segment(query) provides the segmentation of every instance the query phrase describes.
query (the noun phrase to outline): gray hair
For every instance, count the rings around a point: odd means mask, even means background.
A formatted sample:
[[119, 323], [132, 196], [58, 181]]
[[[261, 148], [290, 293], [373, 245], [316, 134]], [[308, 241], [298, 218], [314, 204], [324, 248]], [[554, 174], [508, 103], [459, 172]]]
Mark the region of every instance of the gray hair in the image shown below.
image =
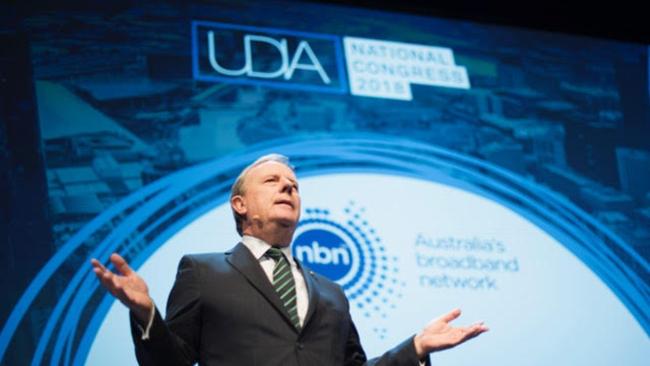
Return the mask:
[[[230, 199], [238, 195], [243, 195], [245, 192], [245, 178], [249, 171], [255, 167], [267, 162], [278, 162], [288, 167], [294, 172], [294, 167], [289, 163], [289, 158], [283, 155], [274, 153], [262, 156], [246, 167], [242, 171], [236, 179], [231, 189]], [[237, 231], [239, 235], [243, 235], [242, 223], [245, 218], [244, 216], [239, 214], [233, 209], [232, 209]]]

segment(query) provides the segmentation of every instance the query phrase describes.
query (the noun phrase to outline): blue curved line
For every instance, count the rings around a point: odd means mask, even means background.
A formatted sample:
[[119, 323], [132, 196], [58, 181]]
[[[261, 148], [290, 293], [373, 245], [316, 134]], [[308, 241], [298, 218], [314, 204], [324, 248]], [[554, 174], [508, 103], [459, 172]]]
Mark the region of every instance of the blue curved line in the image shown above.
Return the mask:
[[101, 226], [133, 204], [146, 198], [152, 193], [165, 187], [176, 175], [183, 172], [179, 172], [160, 179], [126, 196], [126, 197], [104, 211], [86, 225], [58, 250], [54, 255], [43, 267], [35, 277], [19, 300], [10, 315], [0, 335], [0, 361], [4, 357], [4, 353], [19, 323], [39, 292], [52, 275], [71, 254], [76, 249], [93, 233]]
[[[102, 225], [118, 214], [133, 203], [144, 198], [150, 193], [170, 183], [177, 175], [184, 174], [188, 171], [197, 167], [189, 167], [184, 170], [173, 173], [135, 191], [104, 211], [94, 219], [87, 224], [57, 251], [54, 255], [43, 267], [35, 277], [25, 291], [13, 309], [4, 326], [0, 335], [0, 360], [2, 360], [9, 344], [20, 322], [38, 294], [50, 277], [71, 254], [75, 249], [79, 247], [88, 236], [96, 231], [98, 227]], [[230, 158], [239, 157], [244, 160], [250, 161], [253, 152], [246, 154], [240, 154], [234, 153], [228, 154], [223, 157], [224, 161]], [[272, 145], [268, 143], [264, 145]]]
[[[506, 178], [517, 179], [521, 182], [522, 182], [526, 185], [528, 185], [529, 186], [524, 188], [537, 188], [528, 182], [523, 180], [515, 175], [513, 175], [507, 171], [504, 170], [498, 167], [494, 167], [496, 168], [492, 170], [501, 170], [501, 174], [502, 173], [508, 176]], [[475, 163], [479, 163], [477, 164], [482, 165], [487, 168], [491, 167], [480, 161], [472, 161]], [[641, 258], [634, 252], [631, 253], [638, 259]], [[473, 158], [462, 157], [463, 159], [467, 159], [471, 160]], [[610, 249], [606, 247], [604, 249], [608, 251], [610, 251]], [[394, 154], [399, 152], [397, 152], [391, 151]], [[627, 267], [628, 273], [630, 272], [628, 268]], [[417, 157], [421, 159], [421, 156]], [[379, 151], [380, 153], [383, 151]]]
[[[608, 252], [611, 252], [611, 250], [607, 247], [602, 248]], [[631, 271], [626, 267], [628, 274], [630, 274]], [[565, 224], [564, 222], [560, 221], [557, 222], [560, 224]], [[609, 283], [607, 284], [612, 285], [612, 282], [610, 281], [607, 282]], [[616, 258], [614, 259], [617, 259], [620, 263], [620, 259]], [[491, 185], [493, 189], [495, 187]], [[553, 217], [551, 216], [550, 218], [552, 219]], [[510, 206], [510, 205], [511, 204], [507, 205]], [[600, 242], [600, 240], [597, 241]], [[618, 292], [619, 294], [621, 293], [619, 292]], [[628, 304], [629, 306], [629, 303]], [[637, 314], [638, 316], [638, 313]]]
[[[64, 341], [67, 346], [71, 344], [70, 340], [74, 339], [75, 331], [78, 319], [81, 315], [83, 309], [87, 302], [92, 296], [92, 292], [89, 287], [96, 288], [97, 281], [94, 277], [92, 271], [90, 276], [84, 276], [89, 272], [81, 268], [75, 276], [80, 275], [85, 277], [78, 290], [75, 291], [76, 296], [70, 305], [66, 316], [61, 326], [54, 348], [54, 354], [52, 358], [55, 362], [59, 361]], [[223, 190], [224, 184], [212, 187], [210, 190], [204, 191], [170, 210], [166, 212], [144, 230], [138, 233], [122, 250], [129, 251], [132, 246], [139, 242], [151, 232], [177, 213], [182, 212], [185, 208], [190, 207], [197, 201], [201, 201], [204, 197], [209, 196], [220, 190]], [[108, 247], [104, 252], [112, 252], [116, 247]], [[66, 352], [66, 359], [69, 357], [69, 352]], [[117, 245], [121, 244], [121, 241], [117, 241]], [[68, 364], [67, 360], [64, 364]]]
[[[612, 254], [614, 260], [616, 260], [620, 262], [620, 258], [616, 257], [611, 250], [611, 249], [606, 246], [602, 248], [602, 250], [606, 250], [607, 252]], [[522, 179], [515, 176], [513, 177], [515, 178], [520, 180], [520, 183], [523, 183], [530, 186], [526, 187], [527, 188], [537, 188], [529, 184], [531, 183], [521, 180]], [[626, 267], [624, 268], [628, 274], [631, 274], [631, 271]], [[553, 219], [553, 216], [557, 216], [558, 215], [554, 215], [550, 217]], [[635, 253], [634, 253], [637, 257], [639, 255]], [[592, 232], [590, 234], [593, 236]], [[638, 281], [636, 282], [640, 282], [642, 281]], [[510, 178], [514, 178], [512, 177], [510, 177]], [[597, 241], [600, 242], [600, 240]], [[562, 221], [557, 221], [560, 222]]]
[[[606, 250], [609, 251], [610, 251], [608, 247]], [[628, 273], [629, 273], [629, 272], [628, 271]]]
[[[173, 223], [150, 243], [132, 262], [132, 268], [136, 270], [140, 268], [149, 257], [182, 228], [216, 207], [222, 204], [226, 201], [226, 197], [217, 197], [212, 200], [204, 204]], [[82, 338], [76, 354], [74, 364], [79, 365], [84, 364], [91, 346], [98, 329], [101, 324], [101, 320], [105, 317], [111, 306], [106, 305], [100, 309], [96, 309], [94, 314], [91, 318], [91, 323], [86, 329]], [[108, 294], [107, 298], [112, 298]]]
[[74, 357], [73, 365], [79, 365], [81, 366], [86, 364], [87, 353], [88, 353], [96, 335], [96, 333], [112, 305], [116, 300], [109, 292], [102, 298], [86, 328], [86, 334], [83, 335]]
[[[611, 252], [611, 250], [607, 247], [602, 248], [606, 250], [609, 252]], [[639, 258], [637, 254], [636, 256], [636, 253], [633, 253], [637, 260]], [[610, 286], [613, 284], [611, 281], [607, 281]], [[640, 313], [636, 312], [637, 318], [639, 318], [638, 315], [640, 315]], [[620, 295], [621, 295], [621, 292], [617, 290], [616, 292]], [[511, 205], [509, 202], [506, 206], [511, 207]], [[631, 274], [628, 268], [625, 267], [625, 269], [628, 269], [628, 274]], [[630, 303], [628, 302], [626, 302], [629, 307]], [[485, 163], [480, 165], [484, 165], [485, 167]], [[594, 263], [592, 262], [591, 264], [593, 265]], [[561, 222], [560, 222], [561, 224], [563, 223]], [[366, 159], [368, 158], [367, 156]], [[547, 211], [546, 209], [545, 211]], [[634, 278], [633, 276], [632, 278]], [[488, 167], [489, 169], [489, 166]]]
[[[72, 302], [59, 332], [62, 336], [57, 338], [55, 345], [53, 359], [57, 361], [61, 355], [63, 342], [69, 339], [66, 334], [75, 324], [74, 317], [79, 316], [82, 309], [83, 304], [79, 304], [79, 298], [84, 298], [89, 295], [85, 292], [90, 282], [97, 282], [92, 276], [86, 276], [89, 270], [81, 268], [75, 275], [54, 310], [43, 333], [33, 360], [33, 364], [39, 364], [42, 356], [42, 351], [47, 345], [52, 334], [52, 330], [60, 315], [73, 292], [77, 293], [77, 298]], [[174, 197], [178, 191], [185, 191], [184, 186], [178, 189], [170, 189], [163, 191], [155, 198], [151, 200], [134, 212], [117, 227], [113, 231], [105, 240], [101, 242], [87, 258], [86, 263], [93, 257], [101, 258], [106, 257], [118, 247], [134, 228], [139, 226], [142, 218], [146, 219], [159, 208]], [[184, 182], [188, 187], [196, 184], [186, 183], [195, 181], [181, 176], [179, 180]], [[167, 212], [164, 217], [184, 206], [179, 205], [173, 210]], [[86, 278], [78, 290], [74, 290], [84, 277]], [[184, 204], [189, 205], [191, 201]]]
[[[112, 248], [120, 245], [122, 239], [127, 236], [131, 229], [138, 226], [141, 216], [145, 218], [157, 208], [156, 204], [160, 202], [165, 203], [161, 198], [161, 192], [156, 197], [151, 199], [133, 212], [102, 241], [95, 248], [87, 257], [84, 263], [88, 263], [91, 258], [108, 258]], [[58, 320], [74, 290], [88, 270], [80, 269], [73, 277], [51, 314], [45, 329], [40, 338], [32, 360], [32, 364], [36, 365], [40, 364], [41, 359], [49, 341], [49, 339]], [[169, 186], [174, 187], [174, 181], [178, 181], [186, 183], [180, 186], [184, 188], [187, 184], [183, 177], [188, 174], [191, 178], [194, 174], [200, 173], [199, 169], [192, 168], [187, 171], [183, 171], [168, 177]], [[163, 197], [173, 194], [181, 189], [177, 187], [163, 190]], [[139, 195], [133, 194], [134, 198], [141, 198]], [[83, 238], [80, 238], [80, 243]]]
[[[568, 210], [572, 215], [567, 215], [567, 211], [557, 210], [555, 214], [568, 220], [564, 222], [555, 222], [561, 224], [570, 226], [568, 231], [575, 235], [590, 236], [594, 236], [594, 231], [586, 228], [580, 223], [576, 221], [577, 217], [599, 231], [605, 233], [606, 238], [622, 249], [635, 261], [642, 266], [642, 269], [648, 270], [648, 263], [628, 246], [628, 244], [620, 239], [617, 235], [585, 213], [570, 202], [563, 199], [563, 197], [543, 188], [535, 185], [499, 167], [485, 163], [470, 157], [447, 151], [443, 149], [426, 146], [406, 140], [402, 140], [397, 143], [394, 137], [389, 138], [391, 139], [384, 138], [384, 143], [373, 134], [372, 138], [351, 140], [321, 141], [326, 143], [320, 144], [320, 148], [315, 148], [308, 144], [307, 149], [301, 141], [296, 142], [296, 139], [289, 139], [285, 141], [286, 145], [280, 148], [277, 147], [278, 141], [258, 145], [256, 150], [252, 150], [247, 154], [239, 154], [232, 156], [247, 162], [257, 156], [265, 149], [275, 151], [281, 150], [288, 151], [296, 150], [296, 155], [300, 156], [311, 164], [315, 164], [312, 169], [319, 169], [318, 162], [309, 161], [310, 157], [320, 158], [320, 161], [330, 162], [329, 157], [332, 157], [332, 150], [342, 151], [349, 154], [350, 146], [357, 150], [362, 149], [364, 145], [370, 145], [370, 150], [385, 156], [396, 156], [395, 146], [399, 146], [413, 150], [419, 151], [418, 160], [424, 160], [422, 156], [422, 152], [431, 153], [442, 155], [442, 157], [426, 157], [441, 160], [445, 157], [459, 160], [466, 164], [482, 167], [487, 171], [498, 176], [507, 181], [512, 185], [517, 186], [516, 182], [530, 195], [548, 200], [542, 202]], [[632, 270], [617, 256], [600, 239], [595, 242], [604, 248], [602, 248], [606, 253], [593, 250], [592, 246], [587, 246], [577, 243], [571, 245], [574, 249], [581, 251], [575, 254], [580, 258], [586, 259], [590, 257], [588, 265], [598, 274], [610, 277], [605, 281], [619, 296], [623, 295], [621, 300], [634, 312], [636, 317], [644, 323], [642, 320], [645, 316], [643, 309], [637, 309], [640, 300], [641, 304], [645, 303], [643, 295], [639, 296], [634, 287], [630, 288], [624, 284], [627, 283], [631, 284], [637, 283], [640, 287], [642, 295], [648, 287]], [[45, 283], [49, 276], [45, 276], [41, 283], [33, 287], [36, 281], [45, 272], [45, 266], [30, 286], [19, 302], [23, 306], [22, 310], [18, 309], [18, 305], [12, 312], [10, 319], [15, 321], [13, 328], [6, 325], [3, 331], [0, 335], [0, 359], [1, 359], [10, 340], [9, 333], [13, 334], [20, 320], [40, 289]], [[90, 224], [100, 224], [101, 219], [111, 219], [110, 218], [107, 210], [86, 226], [63, 247], [69, 249], [68, 256], [76, 246], [72, 246], [73, 239], [80, 238], [82, 233], [89, 235], [93, 230], [89, 230]], [[428, 176], [432, 173], [431, 169], [424, 169], [416, 166], [410, 174], [404, 169], [400, 169], [399, 173], [404, 174], [415, 175], [424, 173]], [[367, 161], [372, 156], [372, 152], [360, 152], [362, 153], [351, 154], [346, 157], [368, 162]], [[517, 207], [516, 202], [506, 202], [505, 206], [521, 213], [521, 207]], [[541, 213], [537, 208], [538, 214], [544, 213], [552, 223], [554, 215], [548, 215], [550, 211], [544, 207]], [[603, 261], [615, 264], [614, 268], [606, 267], [601, 266]], [[48, 264], [49, 265], [57, 256], [61, 257], [63, 251], [59, 251]], [[456, 165], [451, 167], [455, 170], [459, 170], [460, 162], [456, 162]], [[377, 146], [390, 150], [388, 152], [381, 150], [377, 151]], [[31, 298], [26, 297], [28, 290], [32, 290]], [[627, 275], [622, 277], [619, 272], [611, 272], [615, 269]], [[112, 207], [123, 206], [124, 200]], [[192, 168], [178, 172], [178, 175], [185, 173]], [[52, 273], [61, 263], [53, 265]], [[463, 184], [465, 190], [472, 185]], [[168, 180], [166, 178], [155, 183], [161, 183]], [[499, 202], [504, 202], [502, 197], [497, 197]], [[395, 174], [396, 167], [392, 167], [392, 174]], [[479, 176], [476, 182], [480, 182], [483, 177]], [[483, 197], [488, 191], [481, 190]], [[131, 197], [142, 191], [138, 191], [126, 198]], [[644, 328], [647, 333], [647, 324], [643, 324]], [[341, 163], [341, 155], [336, 163]], [[325, 146], [329, 144], [335, 145], [336, 149], [331, 146]], [[154, 184], [153, 184], [142, 189], [151, 188]], [[526, 215], [533, 215], [538, 219], [534, 213], [529, 213]], [[553, 225], [550, 223], [546, 223], [542, 220], [545, 225]], [[320, 168], [321, 175], [325, 169]], [[404, 161], [398, 161], [399, 164], [404, 164]], [[359, 166], [354, 170], [359, 172]], [[566, 241], [561, 241], [566, 247]], [[490, 178], [494, 184], [494, 177]], [[408, 156], [412, 156], [416, 153], [412, 153]], [[440, 178], [439, 172], [436, 177]], [[554, 227], [555, 231], [560, 228]], [[348, 161], [343, 158], [343, 162]], [[633, 296], [628, 299], [628, 295]], [[398, 152], [404, 152], [402, 149]], [[221, 159], [215, 162], [221, 162]], [[536, 208], [533, 201], [533, 207]], [[541, 222], [533, 221], [539, 224]], [[491, 193], [489, 196], [494, 197]], [[19, 311], [23, 311], [22, 315]], [[289, 153], [286, 155], [293, 155]]]
[[[468, 189], [464, 183], [462, 188], [480, 196], [488, 198], [491, 200], [499, 202], [503, 205], [507, 207], [512, 209], [510, 202], [505, 202], [497, 196], [486, 191], [473, 188]], [[379, 172], [385, 174], [396, 174], [390, 168], [377, 171], [376, 167], [375, 169], [365, 169], [365, 171], [370, 171]], [[524, 212], [520, 209], [515, 210], [535, 223], [534, 216], [528, 212]], [[331, 170], [329, 171], [335, 173], [344, 172], [358, 172], [359, 170], [355, 168], [346, 169], [335, 171]], [[416, 177], [421, 180], [426, 176], [426, 172], [420, 172]], [[449, 180], [445, 183], [448, 185], [457, 186], [454, 181]]]
[[[184, 186], [195, 186], [204, 182], [195, 179], [194, 175], [200, 177], [205, 175], [203, 171], [214, 172], [212, 165], [220, 164], [220, 161], [206, 163], [201, 166], [174, 174], [174, 179], [181, 182], [185, 183], [172, 188], [165, 191], [157, 197], [151, 200], [133, 213], [105, 239], [101, 242], [87, 259], [94, 257], [100, 258], [107, 257], [113, 247], [117, 247], [121, 241], [122, 238], [127, 236], [130, 229], [138, 226], [139, 223], [148, 218], [151, 213], [157, 208], [155, 204], [159, 202], [161, 206], [168, 202], [167, 197], [172, 196], [178, 192], [184, 192], [187, 188]], [[39, 363], [51, 335], [56, 322], [66, 303], [74, 286], [77, 285], [83, 276], [84, 272], [82, 270], [77, 272], [68, 289], [72, 290], [64, 292], [63, 300], [58, 303], [49, 320], [45, 330], [41, 337], [35, 354], [33, 360], [35, 364]], [[55, 355], [60, 358], [60, 343], [64, 338], [57, 341], [57, 347], [55, 350]], [[104, 255], [99, 254], [105, 246], [109, 248], [104, 250]], [[241, 157], [241, 159], [244, 163], [248, 157]], [[66, 325], [64, 331], [68, 330]], [[111, 240], [113, 243], [111, 247]]]
[[[188, 189], [184, 185], [193, 186], [197, 186], [203, 183], [211, 177], [205, 178], [204, 172], [215, 174], [213, 165], [225, 165], [219, 160], [206, 163], [196, 167], [196, 170], [188, 170], [179, 172], [175, 175], [178, 181], [186, 183], [163, 192], [157, 197], [148, 202], [131, 215], [126, 222], [131, 222], [133, 225], [126, 225], [122, 224], [117, 228], [103, 241], [98, 245], [93, 255], [89, 256], [88, 260], [92, 257], [103, 258], [97, 252], [101, 251], [103, 247], [107, 247], [104, 251], [106, 256], [122, 242], [120, 237], [127, 237], [130, 227], [136, 227], [142, 222], [141, 218], [146, 219], [153, 213], [156, 208], [154, 204], [159, 201], [161, 202], [160, 206], [169, 201], [176, 192], [183, 192]], [[62, 331], [64, 336], [56, 340], [55, 355], [55, 360], [59, 359], [63, 340], [67, 339], [65, 336], [69, 329], [73, 319], [67, 316]], [[42, 334], [39, 346], [45, 347], [52, 333], [53, 326], [46, 327], [46, 331]], [[238, 156], [238, 158], [230, 164], [234, 166], [245, 164], [252, 158], [246, 155]], [[76, 285], [84, 275], [84, 270], [78, 271], [73, 280], [73, 284]], [[50, 318], [48, 324], [54, 324], [59, 316], [61, 311], [54, 311], [55, 316]], [[75, 301], [68, 314], [76, 314], [75, 310], [81, 310]], [[34, 361], [38, 364], [42, 355], [42, 351], [35, 354]], [[65, 297], [65, 301], [60, 302], [56, 305], [63, 307], [69, 296], [66, 290]], [[193, 176], [204, 177], [203, 181]], [[111, 247], [110, 241], [115, 242]], [[85, 289], [86, 285], [81, 286]]]
[[[640, 259], [640, 258], [637, 254], [633, 252], [632, 254], [634, 255], [635, 259]], [[485, 167], [489, 168], [489, 166], [487, 166], [484, 164], [479, 164], [482, 165]], [[524, 183], [528, 183], [526, 182], [524, 181]], [[479, 163], [481, 162], [479, 161], [478, 161]], [[553, 197], [555, 197], [554, 195]]]
[[[472, 164], [489, 170], [512, 181], [517, 183], [528, 191], [535, 192], [539, 191], [543, 188], [506, 169], [475, 158], [452, 151], [433, 146], [416, 146], [420, 149], [434, 151], [444, 156], [452, 157], [458, 160], [471, 163]], [[579, 214], [584, 219], [588, 219], [589, 222], [600, 229], [609, 232], [610, 236], [618, 241], [617, 244], [623, 248], [630, 255], [639, 260], [646, 270], [650, 270], [650, 264], [634, 250], [628, 244], [602, 224], [596, 221], [569, 201], [563, 202], [575, 213]], [[405, 140], [404, 143], [410, 146], [415, 146], [420, 143]], [[384, 138], [383, 141], [389, 144], [392, 137], [390, 138]], [[390, 153], [396, 153], [396, 151], [390, 151]], [[558, 196], [551, 196], [556, 199]]]
[[[216, 206], [225, 201], [222, 197], [221, 200], [217, 199], [204, 205], [198, 210], [191, 211], [188, 215], [176, 221], [163, 233], [150, 243], [131, 264], [134, 269], [138, 269], [144, 262], [154, 252], [165, 242], [180, 229], [186, 226], [188, 222], [192, 222], [197, 218]], [[97, 309], [92, 317], [92, 327], [87, 327], [77, 351], [75, 358], [74, 365], [83, 364], [83, 360], [85, 360], [93, 339], [101, 323], [101, 321], [108, 311], [111, 306], [105, 306], [99, 311]]]
[[39, 292], [52, 275], [80, 244], [104, 222], [118, 214], [125, 207], [129, 207], [137, 198], [142, 198], [145, 192], [150, 192], [157, 189], [158, 185], [152, 187], [144, 192], [135, 192], [105, 211], [85, 226], [66, 243], [61, 248], [43, 267], [35, 277], [19, 300], [10, 315], [0, 335], [0, 359], [1, 361], [12, 336], [27, 310]]

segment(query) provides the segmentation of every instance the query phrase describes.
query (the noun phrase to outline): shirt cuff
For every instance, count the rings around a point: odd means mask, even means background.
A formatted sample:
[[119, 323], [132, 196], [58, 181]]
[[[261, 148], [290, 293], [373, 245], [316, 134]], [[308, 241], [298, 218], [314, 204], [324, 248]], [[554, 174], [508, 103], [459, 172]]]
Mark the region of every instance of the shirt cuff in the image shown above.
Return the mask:
[[150, 312], [148, 321], [146, 327], [147, 328], [144, 328], [139, 324], [136, 323], [141, 333], [142, 333], [141, 340], [146, 341], [144, 340], [149, 340], [149, 334], [154, 320], [156, 309], [156, 307], [154, 303], [153, 305]]

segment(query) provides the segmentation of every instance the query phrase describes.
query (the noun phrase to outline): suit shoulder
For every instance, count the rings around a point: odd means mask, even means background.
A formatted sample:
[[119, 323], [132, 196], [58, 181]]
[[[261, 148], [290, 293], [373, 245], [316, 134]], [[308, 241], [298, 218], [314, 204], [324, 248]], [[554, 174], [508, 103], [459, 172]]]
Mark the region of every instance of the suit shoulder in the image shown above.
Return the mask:
[[226, 253], [221, 253], [216, 252], [212, 253], [196, 253], [183, 255], [179, 263], [179, 267], [190, 266], [205, 267], [209, 267], [218, 266], [225, 263]]
[[197, 253], [185, 254], [182, 258], [187, 258], [193, 261], [198, 262], [204, 262], [209, 261], [220, 260], [225, 258], [226, 253], [220, 252], [211, 252], [209, 253]]

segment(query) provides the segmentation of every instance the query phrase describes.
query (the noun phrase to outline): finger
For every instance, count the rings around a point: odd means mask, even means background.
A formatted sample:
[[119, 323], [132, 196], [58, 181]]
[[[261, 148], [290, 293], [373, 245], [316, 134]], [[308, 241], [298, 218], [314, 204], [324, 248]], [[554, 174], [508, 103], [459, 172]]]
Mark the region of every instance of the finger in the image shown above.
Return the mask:
[[107, 271], [107, 268], [100, 263], [97, 259], [93, 258], [91, 260], [91, 264], [93, 267], [93, 269], [96, 269], [102, 272]]
[[107, 276], [107, 280], [111, 282], [113, 288], [118, 291], [121, 291], [123, 286], [123, 281], [124, 277], [111, 273], [110, 276]]
[[93, 271], [100, 282], [101, 284], [102, 282], [102, 273], [100, 268], [95, 267], [94, 266]]
[[133, 302], [134, 302], [133, 297], [133, 292], [129, 288], [124, 282], [124, 278], [120, 276], [115, 275], [111, 277], [112, 284], [111, 293], [123, 303], [130, 307]]
[[127, 276], [132, 275], [133, 271], [123, 257], [116, 253], [113, 253], [110, 257], [110, 259], [113, 264], [116, 268], [122, 275]]
[[110, 270], [106, 270], [101, 273], [101, 280], [106, 283], [112, 285], [112, 283], [114, 275]]
[[448, 323], [459, 317], [461, 313], [461, 310], [457, 308], [450, 312], [441, 316], [439, 319], [444, 321]]
[[479, 328], [474, 328], [476, 329], [472, 329], [468, 334], [467, 333], [463, 341], [467, 341], [468, 340], [476, 337], [482, 333], [484, 332]]
[[113, 274], [107, 279], [109, 283], [110, 281], [109, 289], [112, 295], [124, 302], [129, 298], [126, 294], [126, 287], [124, 286], [123, 277]]
[[97, 266], [93, 266], [92, 270], [97, 276], [100, 280], [104, 272], [101, 268]]
[[105, 270], [107, 271], [102, 271], [98, 268], [93, 269], [96, 275], [103, 287], [113, 294], [115, 290], [113, 284], [112, 277], [114, 276], [111, 271]]
[[467, 340], [475, 337], [488, 330], [488, 328], [482, 323], [484, 322], [480, 322], [468, 327], [464, 328], [463, 331], [465, 334], [464, 339]]
[[93, 258], [90, 263], [93, 265], [93, 271], [104, 287], [110, 289], [111, 282], [110, 280], [114, 274], [97, 260]]
[[483, 323], [485, 322], [480, 322], [474, 325], [479, 332], [479, 334], [485, 332], [489, 330], [489, 328]]
[[473, 332], [477, 331], [482, 332], [489, 330], [488, 329], [487, 325], [486, 327], [483, 321], [479, 321], [481, 322], [477, 322], [467, 327], [469, 330], [469, 331]]

